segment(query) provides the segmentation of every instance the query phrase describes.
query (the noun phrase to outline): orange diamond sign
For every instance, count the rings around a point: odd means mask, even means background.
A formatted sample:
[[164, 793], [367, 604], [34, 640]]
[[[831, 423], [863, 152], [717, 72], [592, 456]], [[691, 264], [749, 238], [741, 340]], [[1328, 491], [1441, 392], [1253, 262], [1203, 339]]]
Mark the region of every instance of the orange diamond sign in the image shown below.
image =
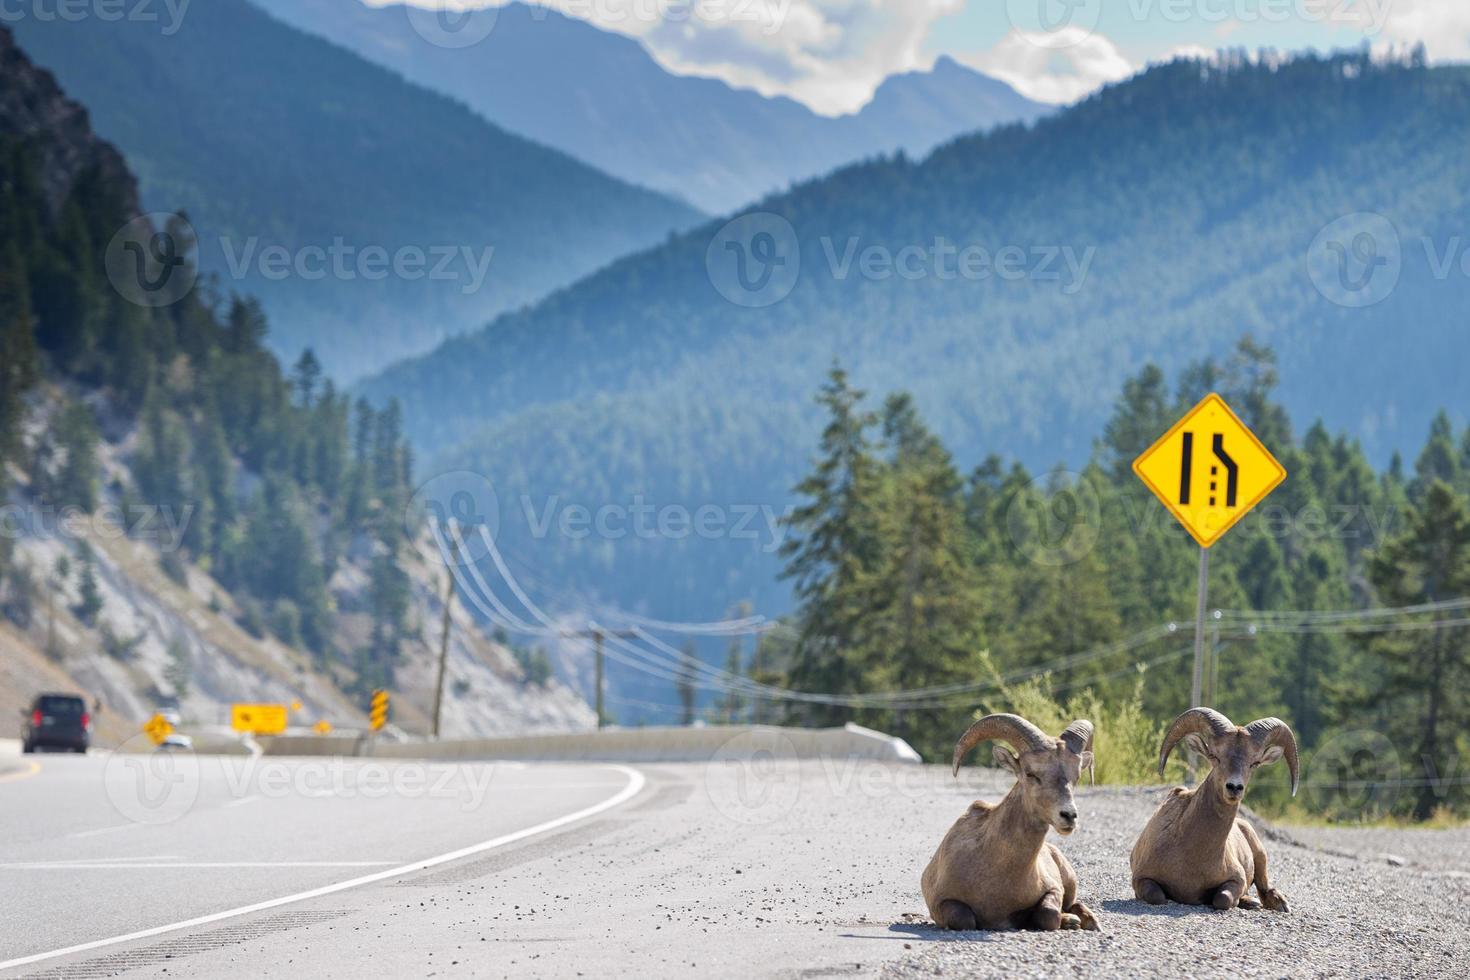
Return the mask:
[[1218, 394], [1210, 393], [1133, 462], [1133, 470], [1204, 549], [1211, 546], [1287, 477], [1287, 472]]

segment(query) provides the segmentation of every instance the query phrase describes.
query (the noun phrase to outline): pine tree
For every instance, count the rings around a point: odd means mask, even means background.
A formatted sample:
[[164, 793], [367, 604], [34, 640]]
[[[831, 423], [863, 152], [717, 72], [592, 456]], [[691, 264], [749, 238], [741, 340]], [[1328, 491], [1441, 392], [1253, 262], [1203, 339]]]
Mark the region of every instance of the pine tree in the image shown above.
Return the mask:
[[[1427, 820], [1444, 797], [1445, 785], [1440, 781], [1448, 756], [1455, 750], [1455, 735], [1470, 719], [1470, 642], [1463, 631], [1438, 626], [1405, 639], [1386, 639], [1376, 644], [1388, 673], [1382, 694], [1406, 704], [1410, 710], [1395, 713], [1396, 722], [1414, 730], [1414, 757], [1435, 769], [1425, 774], [1417, 793], [1413, 813], [1416, 820]], [[1412, 512], [1406, 533], [1388, 542], [1374, 555], [1370, 566], [1374, 583], [1387, 601], [1399, 606], [1434, 602], [1470, 595], [1470, 504], [1445, 482], [1435, 478], [1424, 491], [1422, 503]], [[1436, 623], [1448, 617], [1442, 613], [1434, 617]]]
[[[845, 371], [833, 367], [818, 399], [830, 416], [821, 441], [821, 454], [814, 472], [797, 485], [794, 492], [807, 499], [784, 522], [791, 532], [780, 551], [787, 563], [782, 577], [792, 580], [799, 607], [797, 618], [800, 634], [789, 672], [790, 682], [799, 689], [853, 694], [864, 686], [861, 652], [868, 583], [880, 556], [874, 509], [882, 475], [868, 434], [877, 419], [860, 407], [864, 393], [850, 387]], [[813, 704], [805, 710], [815, 724], [833, 724], [845, 717], [846, 711]]]

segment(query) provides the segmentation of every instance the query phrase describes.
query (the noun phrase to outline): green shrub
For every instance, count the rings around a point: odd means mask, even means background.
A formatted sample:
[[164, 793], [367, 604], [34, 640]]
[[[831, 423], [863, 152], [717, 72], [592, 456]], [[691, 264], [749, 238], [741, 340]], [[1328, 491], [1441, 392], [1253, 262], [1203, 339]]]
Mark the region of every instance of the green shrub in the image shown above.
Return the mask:
[[1053, 693], [1049, 674], [1012, 685], [1005, 683], [987, 654], [982, 657], [996, 685], [995, 691], [984, 699], [976, 716], [999, 712], [1010, 712], [1024, 717], [1051, 735], [1059, 734], [1072, 720], [1083, 718], [1093, 722], [1096, 777], [1098, 783], [1135, 785], [1159, 783], [1156, 765], [1157, 754], [1164, 732], [1164, 724], [1148, 717], [1143, 710], [1144, 671], [1141, 667], [1132, 695], [1124, 700], [1106, 701], [1089, 687], [1064, 701]]

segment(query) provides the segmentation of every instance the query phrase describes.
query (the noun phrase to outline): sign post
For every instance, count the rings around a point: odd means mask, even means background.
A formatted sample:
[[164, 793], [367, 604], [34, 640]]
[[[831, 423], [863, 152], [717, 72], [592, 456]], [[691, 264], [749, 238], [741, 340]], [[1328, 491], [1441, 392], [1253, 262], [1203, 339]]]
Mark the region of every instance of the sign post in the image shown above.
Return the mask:
[[[1190, 706], [1202, 705], [1209, 554], [1209, 548], [1285, 479], [1288, 473], [1218, 394], [1211, 393], [1174, 424], [1168, 431], [1133, 462], [1134, 472], [1186, 529], [1200, 546], [1197, 592], [1194, 659]], [[1211, 683], [1211, 699], [1216, 695]]]

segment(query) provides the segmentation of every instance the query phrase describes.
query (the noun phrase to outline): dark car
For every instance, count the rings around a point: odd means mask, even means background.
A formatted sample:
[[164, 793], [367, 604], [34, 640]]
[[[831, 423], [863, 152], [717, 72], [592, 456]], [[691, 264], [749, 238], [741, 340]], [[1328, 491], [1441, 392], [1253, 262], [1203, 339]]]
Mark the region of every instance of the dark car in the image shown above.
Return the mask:
[[85, 753], [88, 749], [93, 721], [81, 696], [65, 694], [42, 694], [35, 699], [28, 714], [23, 735], [23, 752], [30, 753], [42, 748]]

